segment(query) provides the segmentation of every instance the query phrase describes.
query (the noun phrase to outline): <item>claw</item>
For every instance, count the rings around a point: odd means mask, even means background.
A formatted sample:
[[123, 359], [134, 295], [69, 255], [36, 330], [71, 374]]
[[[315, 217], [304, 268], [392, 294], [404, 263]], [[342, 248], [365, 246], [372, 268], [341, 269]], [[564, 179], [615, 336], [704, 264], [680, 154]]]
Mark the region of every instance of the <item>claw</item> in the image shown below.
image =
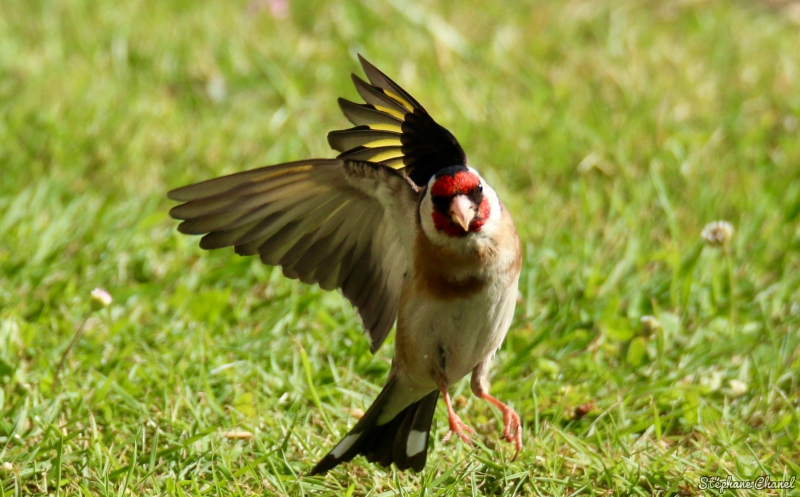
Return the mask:
[[511, 461], [516, 460], [522, 448], [522, 440], [521, 419], [514, 409], [488, 394], [484, 393], [480, 397], [496, 406], [503, 413], [504, 425], [504, 429], [501, 436], [509, 443], [515, 443], [515, 453]]
[[443, 438], [443, 443], [446, 443], [451, 437], [454, 432], [464, 443], [472, 447], [472, 443], [469, 437], [465, 432], [469, 433], [470, 435], [474, 435], [475, 433], [474, 429], [464, 423], [459, 416], [453, 412], [449, 414], [449, 420], [450, 430]]
[[443, 443], [447, 443], [454, 432], [467, 445], [472, 446], [472, 442], [466, 432], [473, 436], [475, 433], [474, 429], [464, 423], [457, 414], [453, 410], [450, 398], [446, 388], [442, 388], [443, 393], [448, 412], [448, 418], [450, 430], [443, 438]]

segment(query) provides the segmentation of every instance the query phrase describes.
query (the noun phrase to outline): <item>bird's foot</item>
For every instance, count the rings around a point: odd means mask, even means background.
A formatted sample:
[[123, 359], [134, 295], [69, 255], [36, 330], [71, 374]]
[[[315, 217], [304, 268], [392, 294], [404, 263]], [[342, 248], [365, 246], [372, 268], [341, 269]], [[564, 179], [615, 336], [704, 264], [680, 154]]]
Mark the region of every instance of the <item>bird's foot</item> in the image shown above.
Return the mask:
[[512, 461], [516, 460], [522, 448], [522, 439], [521, 420], [519, 415], [509, 406], [490, 395], [485, 394], [481, 397], [497, 407], [503, 413], [504, 425], [502, 436], [508, 443], [515, 443], [515, 453]]
[[475, 431], [470, 426], [466, 425], [454, 411], [452, 406], [450, 397], [446, 387], [442, 385], [441, 390], [443, 394], [448, 413], [448, 418], [450, 430], [443, 439], [443, 443], [446, 443], [454, 433], [465, 443], [470, 446], [472, 446], [471, 440], [466, 433], [475, 434]]
[[504, 430], [502, 435], [505, 440], [510, 443], [515, 443], [515, 454], [511, 461], [516, 460], [522, 448], [522, 439], [521, 420], [518, 414], [510, 407], [506, 406], [506, 410], [503, 410], [504, 422]]
[[458, 415], [453, 412], [449, 412], [449, 423], [450, 429], [443, 439], [443, 443], [446, 443], [451, 437], [454, 432], [464, 443], [472, 447], [472, 443], [467, 433], [471, 435], [475, 434], [475, 430], [463, 422]]

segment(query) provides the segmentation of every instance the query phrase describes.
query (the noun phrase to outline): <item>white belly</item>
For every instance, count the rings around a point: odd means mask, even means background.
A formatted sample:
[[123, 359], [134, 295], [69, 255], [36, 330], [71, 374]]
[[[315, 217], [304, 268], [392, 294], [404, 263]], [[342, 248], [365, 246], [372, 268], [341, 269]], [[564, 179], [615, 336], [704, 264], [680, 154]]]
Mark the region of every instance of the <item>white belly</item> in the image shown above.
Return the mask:
[[425, 295], [409, 300], [400, 319], [404, 321], [405, 332], [415, 341], [414, 353], [407, 357], [406, 371], [414, 382], [421, 385], [436, 387], [437, 375], [445, 374], [447, 384], [455, 383], [475, 368], [478, 364], [491, 357], [501, 344], [511, 323], [517, 294], [516, 280], [510, 287], [507, 282], [489, 284], [482, 290], [465, 298], [442, 300], [435, 300]]

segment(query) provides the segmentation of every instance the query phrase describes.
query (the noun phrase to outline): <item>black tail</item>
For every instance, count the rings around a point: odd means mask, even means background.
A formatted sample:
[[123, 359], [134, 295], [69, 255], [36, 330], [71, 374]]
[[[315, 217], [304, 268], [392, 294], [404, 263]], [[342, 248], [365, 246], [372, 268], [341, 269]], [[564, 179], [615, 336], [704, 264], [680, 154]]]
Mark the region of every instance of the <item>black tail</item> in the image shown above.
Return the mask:
[[439, 393], [436, 389], [420, 400], [406, 408], [391, 420], [381, 425], [376, 423], [386, 401], [392, 396], [395, 381], [391, 379], [387, 384], [369, 409], [355, 426], [312, 470], [310, 474], [315, 475], [324, 473], [341, 463], [352, 460], [355, 456], [361, 454], [365, 456], [369, 462], [375, 462], [388, 468], [393, 462], [399, 471], [411, 468], [416, 471], [421, 471], [426, 463], [429, 433]]

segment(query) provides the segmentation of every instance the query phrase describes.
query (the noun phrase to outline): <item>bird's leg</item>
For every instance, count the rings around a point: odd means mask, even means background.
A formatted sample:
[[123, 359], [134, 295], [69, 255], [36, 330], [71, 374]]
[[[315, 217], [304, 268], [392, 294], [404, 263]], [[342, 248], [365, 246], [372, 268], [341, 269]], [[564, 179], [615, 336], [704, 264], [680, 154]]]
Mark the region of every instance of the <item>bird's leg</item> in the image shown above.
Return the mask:
[[443, 443], [446, 443], [454, 432], [463, 442], [470, 446], [473, 446], [466, 432], [473, 435], [475, 432], [472, 428], [465, 424], [454, 411], [452, 406], [450, 397], [446, 387], [442, 387], [441, 392], [443, 393], [448, 413], [448, 417], [450, 430], [443, 439]]
[[516, 460], [522, 448], [522, 438], [521, 421], [519, 415], [509, 406], [484, 391], [480, 393], [480, 398], [484, 399], [492, 404], [502, 411], [504, 422], [504, 430], [502, 436], [507, 442], [515, 442], [516, 450], [515, 454], [511, 461]]

